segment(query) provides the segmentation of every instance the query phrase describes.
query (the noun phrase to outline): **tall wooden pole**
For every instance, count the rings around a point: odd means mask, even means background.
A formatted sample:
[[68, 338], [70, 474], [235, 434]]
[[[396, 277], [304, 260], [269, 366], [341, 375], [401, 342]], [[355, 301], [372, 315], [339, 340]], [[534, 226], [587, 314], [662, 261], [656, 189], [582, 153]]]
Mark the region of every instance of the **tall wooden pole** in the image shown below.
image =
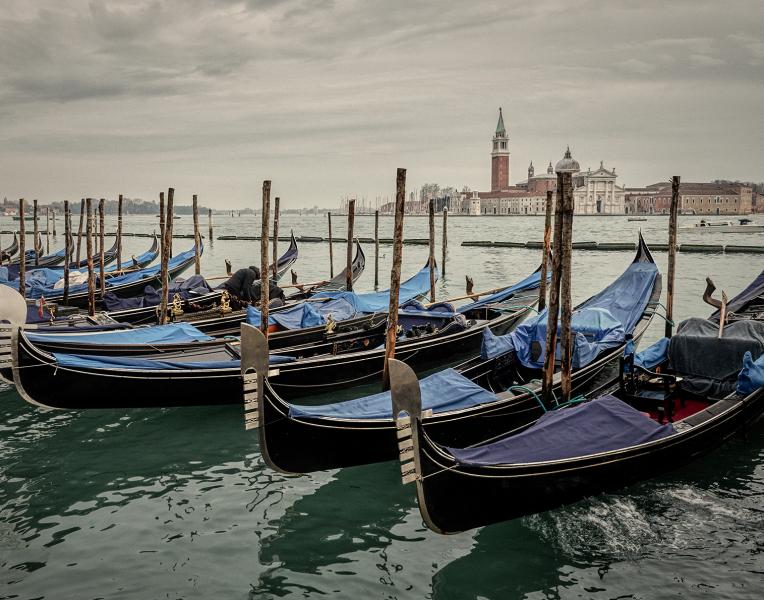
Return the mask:
[[50, 254], [50, 208], [46, 206], [46, 254]]
[[346, 291], [352, 291], [353, 287], [352, 258], [352, 254], [354, 230], [354, 220], [356, 199], [349, 200], [348, 209], [348, 223], [347, 240], [346, 263]]
[[275, 197], [274, 208], [273, 237], [273, 249], [272, 253], [273, 259], [273, 277], [275, 281], [278, 276], [278, 249], [277, 251], [278, 243], [279, 221], [280, 201], [280, 197]]
[[122, 267], [122, 244], [123, 222], [123, 195], [119, 193], [118, 202], [118, 212], [117, 235], [117, 270], [120, 271]]
[[34, 265], [37, 266], [39, 265], [39, 257], [38, 238], [39, 234], [38, 219], [38, 200], [34, 198], [33, 203], [33, 246], [35, 250], [34, 261]]
[[379, 285], [379, 210], [375, 210], [375, 214], [374, 237], [375, 250], [374, 273], [374, 285], [376, 291]]
[[443, 221], [442, 244], [442, 251], [441, 274], [444, 279], [446, 275], [446, 267], [447, 245], [447, 227], [448, 211], [445, 206], [443, 209]]
[[86, 243], [87, 263], [88, 277], [88, 313], [91, 317], [95, 315], [95, 284], [94, 271], [93, 248], [93, 225], [92, 202], [92, 198], [86, 198]]
[[428, 208], [429, 224], [429, 262], [430, 302], [435, 302], [435, 284], [436, 280], [435, 275], [435, 218], [434, 199], [430, 199]]
[[199, 228], [198, 199], [196, 193], [192, 197], [193, 223], [194, 228], [195, 272], [197, 275], [201, 273], [200, 258], [200, 251], [201, 243]]
[[[170, 241], [172, 234], [173, 206], [174, 198], [174, 188], [169, 188], [168, 190], [166, 210], [160, 214], [161, 221], [159, 226], [162, 230], [162, 241], [161, 280], [160, 284], [162, 289], [160, 303], [159, 323], [164, 325], [167, 321], [167, 315], [169, 299], [169, 275], [168, 268], [170, 256]], [[164, 199], [163, 194], [160, 197], [160, 206], [164, 209]]]
[[572, 389], [572, 351], [573, 345], [572, 314], [571, 272], [572, 266], [572, 237], [573, 209], [574, 205], [573, 196], [572, 173], [567, 171], [562, 173], [563, 177], [562, 199], [563, 205], [563, 229], [561, 253], [562, 258], [561, 267], [561, 285], [560, 289], [561, 301], [561, 334], [560, 338], [561, 354], [561, 385], [562, 399], [565, 403], [570, 400]]
[[104, 230], [105, 228], [105, 219], [104, 210], [105, 201], [102, 197], [99, 202], [98, 212], [99, 218], [99, 279], [100, 295], [102, 300], [105, 293], [105, 258], [104, 254], [105, 234]]
[[403, 237], [403, 222], [405, 202], [406, 169], [397, 168], [393, 250], [393, 256], [391, 272], [390, 297], [386, 336], [385, 357], [383, 372], [383, 389], [389, 389], [389, 360], [395, 356], [395, 348], [397, 336], [398, 314]]
[[261, 329], [266, 338], [268, 336], [269, 304], [269, 282], [268, 253], [269, 221], [271, 180], [264, 180], [262, 188], [262, 211], [261, 234], [261, 296], [260, 300], [261, 322]]
[[25, 200], [23, 198], [19, 200], [19, 214], [20, 218], [19, 235], [19, 293], [25, 297], [25, 285], [26, 263], [26, 239], [24, 207]]
[[[665, 337], [671, 337], [673, 330], [673, 306], [676, 262], [677, 232], [677, 225], [679, 205], [680, 176], [672, 176], [672, 194], [670, 210], [669, 225], [668, 275], [666, 306]], [[725, 324], [722, 321], [721, 326]]]
[[208, 209], [208, 237], [210, 246], [214, 245], [213, 244], [213, 227], [212, 212], [212, 208]]
[[64, 200], [64, 207], [65, 243], [65, 252], [66, 258], [64, 262], [64, 284], [62, 302], [65, 306], [68, 302], [69, 292], [69, 276], [70, 278], [69, 270], [71, 259], [72, 250], [71, 227], [71, 217], [69, 209], [69, 204], [68, 200]]
[[79, 268], [79, 264], [81, 260], [81, 244], [83, 231], [83, 227], [85, 212], [85, 198], [81, 199], [79, 221], [77, 240], [76, 259], [77, 264], [76, 267]]
[[334, 278], [333, 255], [333, 244], [332, 227], [331, 212], [327, 212], [328, 220], [328, 231], [329, 249], [330, 271], [330, 278]]
[[553, 378], [555, 367], [555, 357], [557, 342], [557, 330], [560, 301], [560, 268], [561, 264], [563, 213], [562, 207], [561, 180], [561, 174], [558, 174], [558, 183], [554, 219], [554, 234], [551, 284], [548, 305], [546, 347], [542, 388], [542, 395], [545, 403], [550, 404], [553, 400]]
[[549, 258], [551, 250], [551, 222], [554, 203], [553, 192], [548, 189], [546, 199], [546, 207], [544, 231], [541, 268], [540, 277], [538, 310], [542, 311], [546, 306], [547, 281], [549, 268]]
[[[165, 203], [164, 192], [160, 192], [159, 213], [159, 217], [160, 221], [159, 225], [160, 229], [160, 247], [163, 254], [165, 245], [165, 232], [166, 224]], [[162, 253], [160, 257], [160, 263], [164, 260]]]
[[52, 211], [52, 221], [53, 237], [55, 241], [55, 239], [57, 235], [56, 226], [56, 213], [54, 208]]

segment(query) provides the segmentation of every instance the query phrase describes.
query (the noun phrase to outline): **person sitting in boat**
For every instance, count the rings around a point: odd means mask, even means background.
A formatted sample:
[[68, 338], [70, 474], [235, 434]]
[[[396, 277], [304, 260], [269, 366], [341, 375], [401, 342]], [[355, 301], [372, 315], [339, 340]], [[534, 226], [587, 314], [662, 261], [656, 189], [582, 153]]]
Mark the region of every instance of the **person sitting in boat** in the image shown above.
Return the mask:
[[[222, 286], [238, 303], [250, 303], [256, 299], [252, 296], [254, 284], [260, 280], [260, 271], [255, 265], [237, 270]], [[256, 298], [259, 299], [259, 292]]]
[[[268, 282], [269, 286], [269, 293], [268, 295], [270, 307], [279, 307], [284, 305], [285, 301], [285, 296], [284, 292], [273, 279], [269, 278]], [[262, 283], [262, 279], [258, 279], [252, 286], [250, 293], [252, 297], [252, 303], [260, 303]]]

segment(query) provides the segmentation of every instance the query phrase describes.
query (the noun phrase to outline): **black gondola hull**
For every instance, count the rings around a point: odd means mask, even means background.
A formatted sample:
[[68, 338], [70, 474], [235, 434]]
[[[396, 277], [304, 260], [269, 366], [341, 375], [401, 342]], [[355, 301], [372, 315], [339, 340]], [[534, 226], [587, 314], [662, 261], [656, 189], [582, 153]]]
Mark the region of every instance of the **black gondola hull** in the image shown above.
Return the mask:
[[744, 400], [737, 400], [721, 414], [692, 429], [644, 446], [571, 460], [521, 465], [489, 467], [464, 467], [457, 464], [433, 444], [421, 424], [417, 424], [420, 442], [419, 461], [421, 472], [416, 484], [420, 509], [427, 525], [436, 532], [455, 533], [498, 522], [557, 508], [600, 493], [615, 491], [629, 485], [675, 469], [697, 458], [728, 439], [737, 432], [760, 419], [764, 410], [764, 390], [759, 390]]

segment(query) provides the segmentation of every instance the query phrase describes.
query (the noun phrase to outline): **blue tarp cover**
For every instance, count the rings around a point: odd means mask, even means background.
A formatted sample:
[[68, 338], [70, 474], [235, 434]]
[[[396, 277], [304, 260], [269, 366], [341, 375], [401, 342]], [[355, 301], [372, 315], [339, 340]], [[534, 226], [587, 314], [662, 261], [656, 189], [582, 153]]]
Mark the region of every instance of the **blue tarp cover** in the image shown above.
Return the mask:
[[[119, 370], [186, 370], [209, 369], [240, 369], [240, 360], [196, 361], [173, 361], [157, 359], [135, 358], [120, 356], [95, 356], [58, 353], [53, 353], [58, 367], [77, 369], [77, 368]], [[279, 355], [270, 356], [269, 364], [276, 365], [295, 361], [294, 357]]]
[[79, 334], [55, 333], [27, 333], [27, 338], [33, 342], [69, 342], [92, 345], [106, 345], [139, 344], [157, 345], [201, 341], [209, 341], [215, 339], [204, 334], [189, 323], [182, 322], [157, 326], [137, 328], [111, 332]]
[[668, 359], [669, 339], [664, 337], [660, 339], [652, 345], [636, 354], [634, 360], [634, 364], [649, 370], [653, 369]]
[[[432, 409], [434, 413], [438, 413], [465, 408], [495, 401], [496, 396], [476, 384], [453, 369], [446, 369], [420, 380], [422, 410]], [[305, 416], [350, 419], [392, 419], [392, 403], [390, 391], [348, 401], [318, 406], [290, 405], [290, 416], [295, 417]]]
[[[137, 282], [146, 279], [154, 278], [160, 273], [161, 265], [150, 267], [127, 274], [108, 278], [105, 283], [106, 290], [118, 285]], [[26, 297], [36, 299], [42, 296], [52, 300], [63, 296], [63, 289], [55, 289], [50, 285], [44, 285], [31, 279], [26, 281]], [[187, 261], [191, 260], [194, 255], [194, 248], [178, 254], [169, 260], [169, 269], [172, 270]], [[82, 293], [87, 291], [87, 282], [70, 287], [70, 294]], [[18, 290], [18, 281], [0, 282], [3, 284]]]
[[[293, 330], [324, 325], [331, 314], [333, 321], [341, 321], [353, 318], [357, 314], [352, 305], [342, 298], [321, 302], [302, 302], [290, 308], [269, 313], [269, 325], [277, 324], [286, 329]], [[247, 323], [258, 328], [261, 323], [261, 313], [256, 307], [249, 305], [247, 309]]]
[[[358, 313], [388, 312], [390, 303], [389, 290], [384, 291], [357, 294], [353, 292], [342, 291], [330, 292], [320, 292], [314, 295], [314, 298], [342, 298], [352, 305]], [[401, 284], [399, 298], [399, 304], [403, 304], [428, 292], [430, 284], [429, 277], [429, 266], [426, 266], [415, 275]], [[439, 277], [437, 266], [435, 266], [435, 280]]]
[[[616, 346], [624, 341], [626, 333], [631, 332], [642, 316], [649, 300], [658, 271], [656, 264], [649, 262], [637, 262], [632, 264], [612, 284], [582, 304], [572, 315], [572, 326], [574, 333], [573, 368], [580, 368], [592, 361], [603, 350]], [[524, 322], [511, 332], [503, 336], [495, 336], [488, 329], [484, 330], [483, 346], [480, 353], [484, 358], [491, 358], [514, 349], [521, 364], [529, 368], [541, 368], [544, 362], [546, 337], [547, 311], [545, 310], [535, 317]], [[560, 350], [558, 345], [556, 352], [558, 356]]]
[[[757, 297], [764, 293], [764, 269], [754, 281], [750, 284], [741, 292], [727, 303], [727, 314], [736, 312], [752, 299]], [[718, 323], [720, 315], [718, 310], [708, 318]]]
[[761, 388], [764, 388], [764, 353], [754, 362], [751, 352], [746, 352], [744, 356], [744, 365], [739, 375], [736, 390], [739, 395], [746, 396]]
[[612, 395], [607, 395], [573, 407], [547, 412], [531, 427], [520, 433], [480, 447], [463, 449], [447, 448], [461, 465], [493, 465], [544, 462], [584, 456], [626, 448], [660, 439], [676, 433], [671, 424], [661, 425]]
[[[487, 296], [480, 300], [463, 306], [458, 309], [461, 313], [490, 304], [494, 304], [502, 302], [506, 300], [515, 294], [532, 289], [538, 288], [540, 284], [541, 271], [536, 271], [521, 281], [513, 285], [491, 295]], [[551, 271], [548, 276], [548, 281], [551, 281]]]

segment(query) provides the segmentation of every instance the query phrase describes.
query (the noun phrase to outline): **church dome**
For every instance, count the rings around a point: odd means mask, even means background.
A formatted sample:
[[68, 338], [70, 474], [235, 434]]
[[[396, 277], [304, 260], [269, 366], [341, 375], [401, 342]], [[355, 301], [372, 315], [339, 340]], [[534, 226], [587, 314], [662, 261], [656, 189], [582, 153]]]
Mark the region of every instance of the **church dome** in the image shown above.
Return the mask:
[[572, 158], [571, 153], [569, 147], [568, 147], [564, 156], [555, 166], [555, 170], [557, 173], [564, 172], [574, 173], [580, 171], [580, 167], [579, 162]]

